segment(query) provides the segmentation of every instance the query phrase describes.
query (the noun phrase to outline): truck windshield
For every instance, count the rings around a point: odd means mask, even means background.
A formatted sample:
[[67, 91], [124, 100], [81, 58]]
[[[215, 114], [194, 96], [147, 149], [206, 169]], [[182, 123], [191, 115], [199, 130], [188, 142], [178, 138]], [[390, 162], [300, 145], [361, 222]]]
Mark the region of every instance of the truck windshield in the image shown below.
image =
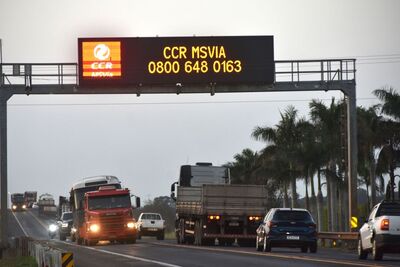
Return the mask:
[[23, 202], [24, 200], [24, 196], [22, 195], [16, 195], [13, 197], [13, 201], [16, 202]]
[[72, 213], [63, 213], [62, 218], [62, 220], [72, 220]]
[[111, 196], [104, 196], [90, 197], [88, 200], [88, 204], [89, 210], [109, 209], [118, 208], [126, 208], [131, 207], [130, 195], [113, 195]]

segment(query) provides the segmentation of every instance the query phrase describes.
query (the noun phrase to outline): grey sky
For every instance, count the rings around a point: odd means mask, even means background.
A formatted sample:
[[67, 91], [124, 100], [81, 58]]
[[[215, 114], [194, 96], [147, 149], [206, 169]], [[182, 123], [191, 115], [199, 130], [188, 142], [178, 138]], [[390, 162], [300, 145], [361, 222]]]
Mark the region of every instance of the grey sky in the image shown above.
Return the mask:
[[[30, 190], [66, 195], [72, 183], [82, 177], [100, 174], [113, 174], [119, 176], [125, 185], [144, 198], [169, 194], [169, 186], [176, 178], [181, 164], [209, 161], [219, 165], [231, 160], [233, 155], [248, 147], [258, 151], [264, 145], [249, 138], [255, 125], [275, 125], [278, 121], [280, 112], [290, 103], [299, 109], [302, 115], [307, 115], [307, 101], [313, 98], [327, 99], [341, 96], [340, 92], [286, 93], [218, 94], [212, 97], [208, 95], [143, 95], [138, 98], [134, 95], [80, 96], [15, 96], [8, 102], [8, 172], [10, 192]], [[294, 59], [357, 58], [357, 89], [358, 105], [367, 106], [377, 102], [371, 94], [371, 90], [387, 85], [400, 89], [400, 1], [345, 0], [273, 1], [132, 1], [74, 0], [66, 1], [44, 0], [29, 1], [15, 0], [0, 0], [0, 37], [3, 42], [3, 62], [77, 62], [77, 37], [122, 37], [240, 35], [274, 35], [276, 60]], [[209, 104], [195, 104], [191, 102], [212, 102]], [[234, 101], [249, 101], [245, 103], [228, 103]], [[265, 101], [256, 103], [250, 101]]]

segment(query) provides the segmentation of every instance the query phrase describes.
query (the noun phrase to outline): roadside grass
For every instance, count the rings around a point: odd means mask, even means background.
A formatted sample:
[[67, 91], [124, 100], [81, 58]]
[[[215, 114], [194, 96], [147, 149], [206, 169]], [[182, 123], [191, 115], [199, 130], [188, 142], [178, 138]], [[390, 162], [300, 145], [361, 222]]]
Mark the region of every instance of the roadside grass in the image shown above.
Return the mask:
[[173, 232], [165, 232], [164, 238], [167, 240], [174, 240], [176, 238], [175, 233], [176, 232], [171, 231]]
[[29, 256], [19, 256], [15, 258], [11, 258], [1, 259], [0, 262], [0, 266], [3, 267], [38, 267], [38, 266], [34, 258]]

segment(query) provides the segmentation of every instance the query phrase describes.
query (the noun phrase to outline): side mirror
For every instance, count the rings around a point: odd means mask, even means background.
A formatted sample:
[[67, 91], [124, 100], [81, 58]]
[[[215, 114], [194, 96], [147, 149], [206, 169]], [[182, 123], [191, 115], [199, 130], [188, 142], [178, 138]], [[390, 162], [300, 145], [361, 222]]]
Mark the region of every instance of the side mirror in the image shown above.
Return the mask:
[[175, 192], [171, 192], [170, 197], [175, 201], [176, 201]]
[[136, 197], [136, 208], [140, 208], [141, 204], [140, 197]]

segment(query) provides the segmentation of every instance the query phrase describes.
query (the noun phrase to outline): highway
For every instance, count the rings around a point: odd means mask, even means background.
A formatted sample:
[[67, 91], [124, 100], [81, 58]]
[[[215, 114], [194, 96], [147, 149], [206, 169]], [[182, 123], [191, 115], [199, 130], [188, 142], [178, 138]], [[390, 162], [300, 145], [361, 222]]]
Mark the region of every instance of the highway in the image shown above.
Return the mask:
[[383, 261], [377, 262], [370, 259], [364, 261], [358, 260], [355, 252], [344, 251], [337, 249], [320, 249], [316, 254], [302, 253], [297, 249], [275, 249], [270, 253], [257, 252], [255, 248], [227, 247], [212, 246], [200, 247], [184, 245], [177, 245], [174, 240], [158, 241], [152, 238], [144, 238], [135, 244], [111, 244], [104, 242], [92, 247], [79, 246], [70, 241], [48, 240], [47, 227], [52, 220], [39, 217], [36, 210], [30, 210], [23, 212], [15, 212], [11, 214], [9, 226], [11, 235], [16, 236], [26, 235], [39, 240], [46, 240], [51, 245], [74, 253], [75, 267], [114, 266], [122, 267], [129, 266], [168, 266], [172, 267], [183, 266], [255, 266], [329, 266], [400, 266], [400, 255], [386, 254]]

